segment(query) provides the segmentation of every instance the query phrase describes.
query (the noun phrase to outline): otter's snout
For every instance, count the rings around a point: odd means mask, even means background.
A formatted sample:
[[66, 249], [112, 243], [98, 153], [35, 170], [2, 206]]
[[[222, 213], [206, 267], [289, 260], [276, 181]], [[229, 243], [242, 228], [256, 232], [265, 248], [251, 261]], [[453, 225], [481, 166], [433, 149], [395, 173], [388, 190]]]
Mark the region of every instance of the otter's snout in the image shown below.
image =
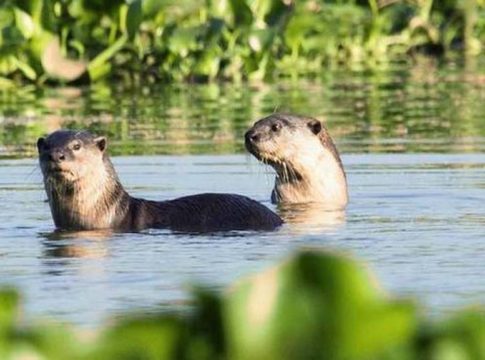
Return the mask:
[[66, 156], [64, 152], [61, 150], [56, 150], [49, 152], [47, 155], [49, 160], [53, 162], [58, 163], [62, 162], [66, 160]]
[[259, 141], [260, 139], [260, 134], [258, 134], [256, 130], [253, 129], [249, 129], [245, 134], [245, 142], [248, 143], [254, 143]]
[[248, 151], [255, 156], [258, 157], [259, 150], [258, 149], [258, 144], [261, 140], [261, 134], [258, 132], [253, 128], [252, 128], [245, 133], [245, 146], [247, 150]]
[[47, 139], [40, 137], [37, 142], [37, 146], [41, 161], [48, 161], [56, 163], [60, 163], [66, 160], [66, 156], [65, 151], [62, 147], [51, 147], [47, 145], [46, 140]]

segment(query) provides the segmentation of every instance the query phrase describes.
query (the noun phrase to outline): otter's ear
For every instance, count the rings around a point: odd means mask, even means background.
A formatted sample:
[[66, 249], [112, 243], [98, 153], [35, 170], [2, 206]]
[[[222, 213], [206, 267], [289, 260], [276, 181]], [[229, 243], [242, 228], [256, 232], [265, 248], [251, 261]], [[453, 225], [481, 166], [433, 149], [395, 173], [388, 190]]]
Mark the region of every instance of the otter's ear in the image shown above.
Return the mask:
[[102, 153], [103, 152], [106, 150], [107, 146], [107, 138], [103, 136], [102, 136], [94, 138], [94, 141], [96, 145], [99, 149]]
[[45, 144], [45, 138], [41, 137], [37, 140], [37, 148], [39, 153], [41, 153], [44, 148]]
[[314, 134], [316, 135], [320, 133], [322, 129], [322, 125], [321, 122], [315, 119], [311, 119], [307, 124], [307, 125]]

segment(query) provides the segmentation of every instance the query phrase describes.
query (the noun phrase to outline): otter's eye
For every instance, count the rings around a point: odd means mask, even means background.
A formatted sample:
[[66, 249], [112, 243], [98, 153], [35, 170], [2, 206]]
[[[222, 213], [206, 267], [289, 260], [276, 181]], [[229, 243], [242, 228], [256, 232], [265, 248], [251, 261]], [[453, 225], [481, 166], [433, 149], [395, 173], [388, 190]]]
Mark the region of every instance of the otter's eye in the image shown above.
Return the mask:
[[279, 123], [274, 123], [273, 125], [272, 123], [271, 130], [274, 132], [278, 132], [281, 128], [281, 124]]
[[77, 143], [73, 145], [73, 150], [77, 151], [81, 149], [81, 145], [78, 143]]

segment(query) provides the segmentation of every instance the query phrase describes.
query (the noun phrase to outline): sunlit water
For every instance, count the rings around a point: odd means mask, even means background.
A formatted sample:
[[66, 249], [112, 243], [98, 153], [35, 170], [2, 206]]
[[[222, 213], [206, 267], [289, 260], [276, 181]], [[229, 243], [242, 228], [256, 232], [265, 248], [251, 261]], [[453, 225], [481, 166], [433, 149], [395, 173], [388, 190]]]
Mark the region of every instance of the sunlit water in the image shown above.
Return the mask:
[[[221, 85], [172, 87], [133, 94], [119, 93], [104, 89], [83, 90], [51, 90], [41, 93], [28, 91], [2, 95], [0, 126], [2, 139], [0, 169], [0, 283], [16, 286], [24, 296], [26, 315], [34, 317], [49, 317], [92, 326], [126, 311], [168, 309], [184, 304], [189, 297], [190, 284], [201, 283], [221, 289], [237, 279], [272, 265], [296, 249], [307, 246], [342, 250], [368, 262], [386, 289], [393, 293], [417, 298], [437, 314], [470, 304], [485, 303], [485, 108], [485, 82], [480, 74], [451, 73], [445, 76], [420, 69], [369, 77], [352, 73], [314, 83], [308, 82], [252, 87]], [[110, 150], [115, 164], [124, 185], [132, 195], [161, 200], [202, 192], [233, 192], [253, 197], [281, 213], [289, 222], [276, 232], [193, 235], [175, 234], [165, 230], [151, 230], [136, 234], [73, 234], [61, 236], [55, 234], [34, 154], [36, 137], [61, 126], [84, 127], [111, 136]], [[277, 210], [269, 201], [274, 175], [271, 170], [241, 152], [243, 131], [257, 118], [272, 112], [275, 107], [325, 118], [341, 150], [349, 182], [351, 201], [345, 213], [328, 213], [306, 206]], [[200, 155], [159, 155], [166, 153]]]

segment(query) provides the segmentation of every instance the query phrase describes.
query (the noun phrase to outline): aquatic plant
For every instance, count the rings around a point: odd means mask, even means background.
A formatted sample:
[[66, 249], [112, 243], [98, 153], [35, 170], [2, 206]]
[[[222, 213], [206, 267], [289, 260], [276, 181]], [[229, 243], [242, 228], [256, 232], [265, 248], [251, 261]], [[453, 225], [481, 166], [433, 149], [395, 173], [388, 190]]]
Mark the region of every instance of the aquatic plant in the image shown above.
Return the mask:
[[90, 0], [5, 0], [0, 5], [0, 87], [12, 86], [15, 80], [40, 84], [47, 82], [71, 82], [84, 83], [98, 81], [106, 77], [133, 84], [141, 81], [178, 80], [205, 81], [216, 78], [236, 80], [256, 78], [263, 79], [279, 76], [320, 73], [325, 66], [374, 66], [406, 58], [416, 52], [445, 56], [461, 55], [467, 57], [478, 55], [482, 50], [485, 31], [485, 2], [481, 0], [448, 1], [418, 0], [411, 1], [357, 0], [208, 0], [204, 2], [189, 0], [116, 0], [112, 1]]
[[6, 289], [0, 292], [0, 359], [42, 358], [49, 359], [296, 359], [320, 358], [327, 359], [480, 359], [485, 357], [485, 318], [479, 310], [459, 313], [445, 320], [431, 321], [418, 311], [416, 304], [408, 300], [393, 299], [380, 288], [376, 280], [364, 265], [345, 256], [325, 252], [306, 250], [275, 267], [237, 283], [227, 292], [221, 295], [202, 290], [195, 291], [190, 311], [135, 316], [131, 315], [102, 331], [87, 337], [81, 332], [59, 324], [34, 324], [18, 319], [18, 296], [14, 291]]

